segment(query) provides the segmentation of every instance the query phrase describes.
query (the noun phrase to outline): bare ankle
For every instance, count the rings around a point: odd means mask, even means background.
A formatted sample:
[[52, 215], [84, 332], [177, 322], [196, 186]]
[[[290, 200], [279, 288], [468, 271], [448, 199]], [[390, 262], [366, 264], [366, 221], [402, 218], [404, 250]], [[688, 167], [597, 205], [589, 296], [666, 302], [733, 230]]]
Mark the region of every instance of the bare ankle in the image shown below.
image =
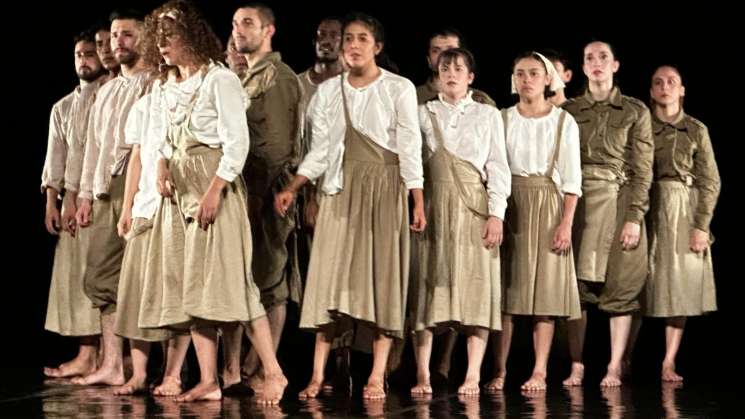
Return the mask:
[[476, 382], [476, 383], [480, 382], [481, 379], [480, 374], [467, 374], [465, 377], [464, 382]]

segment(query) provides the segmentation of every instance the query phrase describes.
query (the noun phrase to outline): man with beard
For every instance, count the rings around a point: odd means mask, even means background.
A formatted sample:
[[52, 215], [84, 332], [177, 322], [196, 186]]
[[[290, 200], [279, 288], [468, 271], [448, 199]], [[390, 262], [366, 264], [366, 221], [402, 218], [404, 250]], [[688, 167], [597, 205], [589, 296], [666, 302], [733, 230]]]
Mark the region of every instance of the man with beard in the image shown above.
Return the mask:
[[118, 282], [125, 241], [118, 236], [117, 225], [120, 216], [124, 193], [125, 175], [131, 147], [124, 142], [124, 127], [131, 106], [149, 87], [152, 75], [142, 58], [139, 43], [143, 27], [142, 15], [133, 11], [118, 11], [111, 14], [111, 46], [121, 69], [118, 76], [105, 84], [97, 93], [89, 114], [85, 154], [78, 198], [79, 205], [75, 219], [80, 227], [90, 227], [91, 240], [97, 245], [89, 248], [87, 264], [84, 281], [86, 294], [100, 312], [103, 344], [103, 360], [96, 371], [86, 376], [73, 380], [74, 383], [84, 385], [97, 384], [120, 385], [124, 383], [122, 356], [122, 338], [114, 334]]
[[[92, 308], [84, 292], [83, 281], [88, 243], [88, 234], [77, 234], [74, 221], [75, 205], [75, 192], [67, 190], [66, 177], [68, 152], [72, 147], [71, 127], [78, 117], [74, 104], [81, 100], [81, 92], [89, 85], [97, 85], [99, 79], [103, 79], [105, 72], [97, 55], [93, 29], [75, 36], [74, 44], [75, 70], [80, 83], [77, 87], [53, 106], [50, 119], [47, 152], [43, 171], [41, 188], [47, 199], [45, 223], [49, 234], [59, 235], [55, 251], [54, 265], [50, 287], [45, 329], [66, 336], [80, 337], [78, 357], [55, 368], [44, 368], [44, 374], [50, 377], [70, 377], [89, 373], [96, 368], [98, 338], [100, 327], [98, 312]], [[64, 196], [61, 215], [58, 207], [59, 196]]]
[[[250, 3], [234, 12], [232, 36], [238, 51], [245, 56], [249, 68], [241, 81], [248, 98], [247, 117], [250, 135], [250, 151], [243, 172], [247, 184], [249, 213], [254, 249], [252, 264], [253, 278], [260, 290], [262, 303], [267, 312], [276, 353], [286, 317], [286, 305], [288, 298], [299, 303], [301, 286], [296, 253], [297, 243], [294, 215], [282, 218], [273, 209], [274, 195], [284, 188], [294, 174], [300, 158], [302, 113], [301, 109], [302, 87], [294, 71], [282, 61], [280, 53], [272, 51], [272, 38], [276, 31], [274, 13], [268, 6], [258, 3]], [[236, 367], [240, 354], [240, 331], [224, 330], [229, 361], [223, 374], [225, 387], [240, 382], [240, 373]], [[262, 380], [256, 353], [252, 349], [245, 361], [243, 371], [249, 378], [249, 383], [254, 389]]]
[[73, 116], [69, 128], [69, 145], [64, 176], [65, 183], [64, 185], [65, 193], [63, 201], [73, 209], [62, 216], [63, 225], [79, 231], [75, 218], [77, 207], [77, 200], [82, 173], [87, 137], [88, 120], [90, 109], [94, 102], [98, 91], [104, 84], [117, 76], [120, 70], [120, 66], [113, 53], [110, 42], [110, 29], [103, 25], [97, 25], [94, 30], [94, 40], [95, 52], [104, 71], [96, 81], [82, 86], [77, 100], [73, 101], [70, 112]]

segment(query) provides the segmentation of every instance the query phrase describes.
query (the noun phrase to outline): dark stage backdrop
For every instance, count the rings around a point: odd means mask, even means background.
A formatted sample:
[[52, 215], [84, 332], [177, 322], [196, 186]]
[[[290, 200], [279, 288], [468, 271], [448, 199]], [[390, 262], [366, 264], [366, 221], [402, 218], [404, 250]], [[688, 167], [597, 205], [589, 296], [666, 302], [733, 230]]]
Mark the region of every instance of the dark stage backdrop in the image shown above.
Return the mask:
[[[343, 15], [351, 10], [362, 10], [379, 18], [387, 29], [386, 51], [400, 67], [401, 74], [419, 85], [429, 76], [425, 58], [429, 31], [438, 26], [450, 25], [461, 29], [480, 66], [474, 85], [490, 94], [501, 108], [512, 105], [509, 80], [512, 60], [520, 51], [553, 48], [564, 51], [571, 59], [575, 77], [568, 90], [572, 95], [582, 88], [581, 56], [583, 45], [593, 37], [614, 43], [621, 66], [617, 78], [624, 93], [647, 101], [651, 72], [659, 63], [677, 63], [682, 70], [687, 91], [686, 111], [708, 125], [724, 183], [712, 227], [716, 240], [713, 250], [720, 312], [689, 322], [679, 359], [683, 371], [716, 381], [717, 376], [727, 378], [734, 370], [726, 366], [730, 355], [743, 352], [733, 343], [740, 339], [741, 277], [739, 204], [742, 161], [742, 120], [741, 113], [743, 73], [734, 39], [739, 28], [732, 10], [718, 10], [700, 3], [693, 7], [670, 2], [660, 7], [626, 2], [578, 3], [485, 2], [455, 1], [444, 3], [390, 1], [382, 2], [360, 1], [337, 4], [326, 2], [270, 2], [278, 18], [274, 46], [293, 69], [300, 73], [311, 65], [313, 57], [311, 42], [318, 20], [327, 15]], [[11, 381], [72, 356], [74, 344], [42, 330], [55, 240], [43, 228], [44, 200], [38, 189], [45, 154], [49, 113], [52, 104], [75, 87], [72, 36], [95, 21], [104, 20], [114, 7], [126, 5], [149, 11], [161, 3], [156, 1], [102, 2], [73, 2], [35, 3], [5, 5], [3, 103], [5, 116], [2, 166], [4, 185], [3, 264], [0, 304], [4, 313], [0, 347], [14, 356], [0, 363], [0, 394], [12, 390]], [[664, 347], [662, 323], [650, 320], [643, 330], [636, 355], [638, 371], [648, 371], [650, 380], [656, 379]], [[313, 340], [307, 333], [294, 331], [283, 343], [279, 360], [304, 382], [309, 375]], [[597, 314], [591, 322], [586, 350], [590, 364], [602, 370], [607, 360], [608, 333], [605, 319]], [[227, 39], [236, 1], [199, 1], [221, 39]], [[525, 333], [517, 333], [513, 360], [526, 375], [531, 361], [528, 324], [519, 324]], [[555, 379], [566, 371], [566, 362], [556, 364]], [[413, 364], [405, 376], [413, 376]]]

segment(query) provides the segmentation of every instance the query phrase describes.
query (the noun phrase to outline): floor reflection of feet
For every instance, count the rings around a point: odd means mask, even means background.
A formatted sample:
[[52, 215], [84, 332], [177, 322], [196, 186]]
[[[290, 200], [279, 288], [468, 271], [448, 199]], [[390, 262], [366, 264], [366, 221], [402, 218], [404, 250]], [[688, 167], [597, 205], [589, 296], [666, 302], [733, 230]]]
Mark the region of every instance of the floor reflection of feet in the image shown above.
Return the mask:
[[431, 406], [432, 394], [421, 394], [419, 395], [412, 395], [412, 400], [415, 406], [416, 419], [430, 419], [431, 413]]
[[110, 388], [100, 387], [84, 392], [78, 393], [78, 404], [80, 407], [80, 413], [75, 416], [87, 418], [90, 417], [113, 418], [123, 417], [125, 412], [130, 409], [129, 402], [136, 397], [121, 398], [114, 395]]
[[582, 387], [574, 386], [569, 386], [564, 388], [569, 398], [570, 408], [570, 418], [574, 419], [575, 418], [579, 419], [584, 417], [584, 390]]
[[[143, 418], [155, 416], [152, 413], [148, 415], [147, 408], [147, 398], [138, 396], [127, 397], [127, 403], [122, 403], [123, 407], [127, 404], [129, 405], [129, 412], [132, 412], [126, 415], [132, 418]], [[127, 409], [121, 409], [126, 413]]]
[[181, 409], [183, 404], [178, 402], [172, 397], [154, 397], [153, 401], [160, 411], [159, 417], [168, 418], [181, 418]]
[[623, 418], [626, 410], [623, 400], [622, 387], [602, 387], [601, 392], [602, 396], [608, 408], [608, 416], [612, 419], [618, 419]]
[[262, 417], [266, 419], [278, 419], [283, 418], [286, 416], [282, 408], [278, 405], [258, 405], [254, 411], [259, 414], [250, 415], [253, 417]]
[[676, 391], [684, 386], [682, 382], [662, 382], [662, 393], [661, 397], [663, 410], [664, 410], [666, 419], [676, 419], [680, 417], [680, 413], [677, 406]]
[[367, 416], [374, 417], [383, 417], [385, 413], [385, 406], [386, 402], [384, 398], [379, 399], [365, 398], [363, 401], [364, 408]]
[[463, 414], [466, 418], [471, 419], [477, 419], [481, 418], [480, 411], [480, 405], [479, 398], [478, 394], [474, 395], [459, 394], [458, 397], [459, 402], [463, 405]]
[[417, 404], [427, 404], [433, 399], [433, 395], [431, 394], [412, 394], [411, 397], [412, 401]]
[[301, 403], [305, 406], [300, 409], [300, 412], [305, 412], [309, 414], [312, 418], [317, 419], [321, 419], [325, 416], [323, 412], [324, 408], [322, 401], [316, 398], [308, 398]]
[[210, 400], [208, 401], [204, 401], [197, 403], [181, 403], [181, 417], [185, 417], [201, 419], [211, 419], [223, 417], [222, 412], [222, 400]]
[[242, 406], [240, 398], [228, 397], [223, 397], [222, 402], [221, 417], [231, 419], [239, 419], [245, 417], [253, 417], [250, 411], [244, 413], [240, 410]]
[[500, 417], [499, 413], [505, 412], [506, 408], [506, 398], [504, 392], [500, 391], [496, 392], [486, 393], [484, 400], [486, 400], [491, 404], [490, 411], [494, 412], [494, 416]]
[[530, 408], [530, 418], [535, 419], [543, 419], [547, 417], [546, 391], [540, 391], [522, 390], [521, 393], [526, 400], [525, 400], [527, 404]]

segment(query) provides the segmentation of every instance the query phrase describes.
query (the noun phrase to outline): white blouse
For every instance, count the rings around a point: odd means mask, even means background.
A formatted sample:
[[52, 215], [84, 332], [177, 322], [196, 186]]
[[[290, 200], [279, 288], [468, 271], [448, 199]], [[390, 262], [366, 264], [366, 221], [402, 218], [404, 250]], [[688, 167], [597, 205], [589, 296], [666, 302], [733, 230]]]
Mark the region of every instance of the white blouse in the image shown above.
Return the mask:
[[157, 112], [159, 108], [153, 106], [153, 102], [158, 100], [157, 96], [151, 93], [144, 96], [135, 103], [130, 111], [125, 128], [125, 142], [130, 145], [140, 145], [140, 152], [141, 170], [137, 193], [134, 198], [132, 213], [132, 217], [149, 219], [154, 216], [161, 198], [157, 190], [157, 162], [160, 156], [159, 151], [165, 141], [166, 127], [163, 120]]
[[[246, 116], [247, 99], [239, 79], [234, 73], [220, 65], [213, 64], [205, 75], [198, 73], [180, 83], [171, 78], [162, 85], [158, 83], [153, 89], [163, 97], [165, 108], [162, 113], [166, 124], [179, 124], [184, 122], [192, 105], [192, 100], [196, 97], [188, 127], [198, 141], [213, 148], [222, 148], [223, 155], [219, 164], [216, 175], [230, 183], [241, 173], [249, 151], [249, 134]], [[172, 150], [169, 144], [165, 143], [161, 148], [162, 154], [165, 158], [170, 158]]]
[[561, 109], [554, 107], [548, 115], [538, 118], [528, 118], [521, 116], [515, 105], [507, 110], [507, 124], [506, 145], [509, 165], [513, 176], [524, 176], [549, 175], [562, 193], [567, 193], [581, 196], [582, 192], [581, 168], [578, 125], [570, 114], [566, 114], [561, 136], [561, 143], [556, 164], [553, 173], [547, 174], [555, 146], [556, 132]]
[[118, 176], [123, 175], [131, 150], [124, 140], [124, 129], [129, 111], [136, 100], [143, 96], [148, 90], [151, 84], [152, 74], [146, 70], [129, 77], [122, 74], [107, 82], [98, 90], [88, 118], [87, 136], [83, 166], [81, 177], [79, 197], [89, 199], [98, 198], [108, 194], [112, 176]]
[[473, 101], [470, 93], [454, 106], [444, 101], [441, 94], [439, 100], [427, 102], [419, 107], [419, 115], [422, 132], [424, 136], [424, 158], [428, 158], [440, 147], [435, 136], [430, 115], [434, 115], [443, 138], [444, 147], [451, 153], [475, 166], [485, 182], [489, 198], [488, 206], [489, 214], [503, 220], [511, 187], [511, 174], [507, 159], [502, 120], [500, 113], [496, 108]]
[[[401, 178], [408, 189], [421, 189], [423, 185], [423, 176], [421, 154], [421, 135], [417, 112], [416, 90], [413, 84], [407, 79], [381, 69], [381, 75], [369, 85], [359, 88], [352, 87], [347, 80], [348, 73], [344, 73], [343, 82], [352, 126], [382, 147], [397, 154], [399, 158]], [[339, 77], [334, 77], [320, 84], [309, 105], [307, 116], [311, 124], [311, 147], [296, 173], [313, 180], [324, 174], [322, 189], [326, 194], [335, 194], [342, 190], [343, 182], [342, 168], [346, 125]]]

